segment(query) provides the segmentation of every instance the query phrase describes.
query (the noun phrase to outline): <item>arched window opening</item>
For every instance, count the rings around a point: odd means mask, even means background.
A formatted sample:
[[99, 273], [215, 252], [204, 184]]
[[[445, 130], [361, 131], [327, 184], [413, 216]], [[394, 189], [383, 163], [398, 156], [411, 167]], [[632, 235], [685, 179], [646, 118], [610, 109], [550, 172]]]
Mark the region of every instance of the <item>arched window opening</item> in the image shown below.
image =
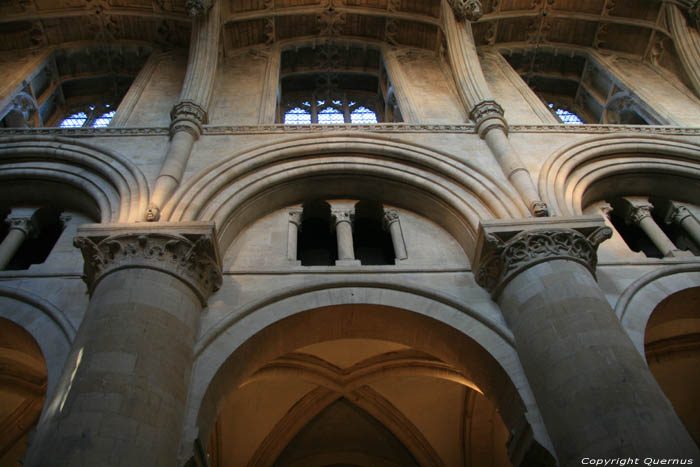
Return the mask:
[[360, 201], [355, 206], [355, 213], [353, 235], [353, 240], [356, 258], [364, 265], [385, 265], [394, 264], [395, 254], [390, 233], [383, 226], [383, 221], [384, 211], [380, 203], [372, 201]]
[[83, 127], [86, 122], [88, 118], [87, 114], [82, 111], [74, 113], [71, 114], [60, 122], [59, 127], [64, 128], [74, 128]]
[[655, 308], [646, 326], [644, 339], [646, 359], [650, 370], [696, 443], [700, 445], [700, 419], [697, 415], [700, 411], [700, 400], [697, 396], [700, 391], [700, 372], [696, 371], [700, 364], [700, 313], [700, 286], [680, 291], [666, 298]]
[[624, 209], [619, 201], [616, 200], [609, 203], [613, 206], [613, 210], [608, 215], [609, 220], [631, 250], [635, 252], [643, 252], [647, 257], [654, 258], [663, 258], [663, 254], [643, 231], [638, 227], [627, 220]]
[[608, 70], [586, 54], [578, 52], [558, 53], [555, 49], [539, 48], [531, 50], [518, 50], [507, 53], [503, 56], [528, 85], [555, 114], [562, 124], [572, 125], [585, 124], [613, 124], [640, 125], [659, 124], [661, 118], [654, 111], [641, 104], [631, 91]]
[[389, 85], [379, 51], [369, 47], [345, 46], [330, 43], [320, 46], [298, 48], [282, 52], [280, 77], [280, 106], [279, 113], [281, 121], [286, 124], [371, 124], [386, 121], [394, 121], [401, 116], [394, 103], [390, 105], [388, 94]]
[[331, 209], [329, 204], [323, 201], [311, 201], [304, 204], [301, 224], [298, 235], [298, 241], [297, 258], [303, 266], [327, 266], [334, 265], [337, 258], [337, 247], [335, 234], [332, 230]]

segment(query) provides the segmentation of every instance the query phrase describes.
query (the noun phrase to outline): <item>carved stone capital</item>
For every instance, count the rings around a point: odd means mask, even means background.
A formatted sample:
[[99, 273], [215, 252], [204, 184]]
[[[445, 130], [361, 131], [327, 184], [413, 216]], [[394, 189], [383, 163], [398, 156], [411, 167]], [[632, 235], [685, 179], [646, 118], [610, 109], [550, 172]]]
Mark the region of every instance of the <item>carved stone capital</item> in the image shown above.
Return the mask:
[[448, 0], [448, 2], [454, 12], [455, 18], [458, 22], [462, 22], [466, 20], [472, 22], [478, 21], [483, 14], [482, 2], [478, 0]]
[[680, 225], [686, 218], [694, 216], [687, 207], [680, 205], [674, 205], [673, 209], [669, 212], [666, 221], [668, 223], [675, 223]]
[[382, 223], [385, 230], [388, 230], [391, 225], [392, 224], [399, 221], [399, 212], [393, 209], [389, 209], [384, 211], [382, 218]]
[[654, 207], [650, 204], [645, 204], [643, 205], [630, 205], [626, 212], [625, 217], [625, 222], [628, 224], [637, 225], [643, 221], [646, 218], [652, 217], [651, 211]]
[[173, 107], [170, 113], [171, 121], [170, 130], [171, 136], [180, 131], [188, 131], [197, 139], [202, 132], [203, 125], [207, 123], [208, 119], [207, 112], [199, 105], [191, 101], [181, 101]]
[[336, 226], [340, 223], [345, 222], [349, 223], [351, 226], [354, 218], [354, 210], [348, 210], [342, 209], [344, 210], [332, 210], [331, 215]]
[[22, 231], [27, 238], [36, 237], [34, 236], [38, 235], [39, 230], [36, 224], [31, 216], [24, 216], [9, 214], [5, 220], [10, 230], [17, 230]]
[[594, 276], [597, 263], [597, 246], [612, 235], [612, 229], [606, 226], [602, 218], [598, 216], [587, 216], [579, 218], [535, 218], [522, 223], [510, 221], [490, 221], [482, 224], [477, 247], [477, 255], [474, 267], [476, 282], [490, 292], [495, 299], [511, 279], [530, 267], [546, 261], [561, 259], [575, 261], [584, 265]]
[[185, 8], [187, 12], [190, 17], [199, 17], [204, 16], [213, 5], [213, 0], [186, 0], [185, 4]]
[[482, 139], [493, 127], [501, 127], [506, 134], [509, 128], [504, 117], [504, 110], [497, 102], [490, 100], [486, 101], [483, 101], [475, 105], [470, 112], [470, 119], [475, 123], [477, 132]]
[[290, 210], [288, 214], [289, 214], [289, 222], [296, 225], [298, 227], [300, 227], [302, 222], [303, 212], [302, 210]]
[[104, 277], [113, 272], [126, 269], [150, 269], [159, 271], [177, 278], [189, 286], [199, 298], [202, 306], [206, 306], [207, 298], [220, 287], [222, 280], [220, 261], [214, 227], [211, 223], [199, 222], [187, 224], [148, 224], [136, 226], [131, 224], [101, 225], [97, 224], [81, 226], [74, 240], [74, 245], [81, 250], [84, 260], [84, 279], [91, 295], [97, 285]]

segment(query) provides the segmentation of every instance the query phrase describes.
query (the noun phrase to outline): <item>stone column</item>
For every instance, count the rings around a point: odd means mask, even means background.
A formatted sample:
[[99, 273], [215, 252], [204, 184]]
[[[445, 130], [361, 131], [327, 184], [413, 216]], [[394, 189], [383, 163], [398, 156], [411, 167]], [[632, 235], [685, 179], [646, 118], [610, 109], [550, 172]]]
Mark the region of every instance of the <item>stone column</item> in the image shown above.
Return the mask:
[[477, 132], [481, 138], [485, 140], [495, 158], [506, 176], [524, 200], [533, 215], [539, 217], [548, 216], [547, 206], [541, 199], [529, 172], [508, 138], [507, 125], [502, 107], [494, 101], [483, 74], [476, 50], [470, 21], [476, 21], [481, 15], [480, 1], [443, 0], [442, 6], [443, 28], [447, 42], [448, 55], [459, 95], [467, 109], [471, 120], [475, 122]]
[[395, 98], [398, 104], [403, 121], [407, 123], [418, 123], [421, 121], [419, 109], [416, 105], [410, 88], [410, 84], [403, 70], [395, 49], [391, 47], [386, 46], [382, 48], [382, 55], [389, 79], [393, 88]]
[[35, 236], [38, 232], [37, 226], [34, 221], [33, 216], [37, 209], [13, 209], [4, 221], [9, 224], [9, 230], [6, 236], [0, 245], [0, 270], [5, 269], [26, 239], [31, 236]]
[[267, 63], [266, 64], [265, 74], [259, 112], [258, 124], [274, 124], [276, 120], [280, 83], [279, 77], [280, 75], [281, 51], [279, 45], [273, 45], [268, 50], [266, 56]]
[[177, 188], [184, 173], [194, 144], [201, 134], [203, 125], [209, 121], [207, 112], [211, 98], [217, 67], [220, 32], [220, 1], [215, 1], [213, 5], [205, 0], [188, 0], [185, 7], [193, 17], [188, 64], [179, 102], [172, 108], [170, 130], [171, 140], [161, 168], [160, 174], [156, 181], [149, 205], [145, 216], [147, 221], [156, 221], [160, 219], [160, 210]]
[[360, 261], [355, 259], [354, 250], [352, 228], [352, 218], [355, 213], [351, 210], [332, 210], [332, 216], [336, 232], [338, 256], [338, 260], [336, 261], [336, 265], [360, 265]]
[[651, 210], [655, 207], [646, 200], [631, 200], [622, 198], [622, 206], [625, 222], [636, 226], [643, 230], [646, 235], [663, 255], [665, 257], [669, 257], [686, 256], [685, 252], [679, 250], [658, 225], [652, 216]]
[[300, 263], [297, 256], [298, 248], [298, 233], [301, 226], [303, 210], [293, 210], [289, 212], [288, 233], [288, 242], [287, 246], [288, 260]]
[[386, 230], [388, 230], [391, 236], [393, 246], [397, 262], [407, 259], [407, 252], [399, 219], [399, 215], [398, 211], [391, 209], [384, 211], [383, 221], [383, 225]]
[[[692, 85], [696, 95], [700, 96], [700, 34], [696, 28], [689, 27], [683, 13], [677, 4], [667, 3], [665, 7], [673, 40], [681, 62]], [[700, 8], [700, 2], [695, 2], [695, 14], [697, 15]]]
[[675, 224], [681, 227], [695, 242], [700, 247], [700, 222], [687, 207], [671, 201], [659, 202], [652, 199], [652, 201], [656, 209], [661, 209], [664, 214], [664, 221], [668, 224]]
[[498, 303], [513, 334], [520, 360], [562, 467], [581, 465], [582, 458], [698, 458], [700, 453], [623, 328], [595, 279], [596, 247], [612, 234], [598, 215], [577, 218], [533, 219], [521, 223], [508, 220], [483, 222], [480, 228], [475, 265], [477, 283], [490, 291]]
[[84, 278], [88, 286], [90, 301], [56, 391], [39, 426], [25, 464], [31, 466], [90, 466], [175, 466], [180, 441], [195, 341], [199, 328], [200, 315], [209, 295], [221, 285], [220, 263], [213, 224], [202, 222], [183, 224], [150, 224], [82, 225], [74, 244], [81, 249], [84, 260]]

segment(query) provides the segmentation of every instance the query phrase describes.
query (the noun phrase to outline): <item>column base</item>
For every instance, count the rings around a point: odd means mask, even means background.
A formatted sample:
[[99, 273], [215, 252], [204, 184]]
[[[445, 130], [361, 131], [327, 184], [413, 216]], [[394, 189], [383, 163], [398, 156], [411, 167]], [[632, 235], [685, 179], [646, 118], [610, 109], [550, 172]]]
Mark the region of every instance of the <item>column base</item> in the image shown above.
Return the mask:
[[336, 266], [361, 266], [361, 261], [359, 260], [355, 260], [346, 259], [342, 260], [336, 260], [335, 263]]

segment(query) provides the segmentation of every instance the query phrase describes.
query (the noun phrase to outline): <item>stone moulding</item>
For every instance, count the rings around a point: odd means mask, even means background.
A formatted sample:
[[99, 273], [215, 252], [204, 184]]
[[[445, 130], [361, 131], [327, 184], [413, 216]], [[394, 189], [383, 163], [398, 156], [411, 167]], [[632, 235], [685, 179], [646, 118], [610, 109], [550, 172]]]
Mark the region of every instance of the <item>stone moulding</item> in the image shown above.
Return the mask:
[[505, 221], [490, 221], [482, 223], [480, 228], [475, 265], [475, 281], [490, 292], [495, 300], [501, 292], [511, 279], [528, 268], [543, 262], [555, 259], [565, 259], [583, 264], [594, 276], [597, 263], [597, 246], [612, 236], [612, 229], [606, 226], [602, 217], [596, 216], [588, 216], [577, 218], [545, 218], [543, 223], [539, 218], [525, 220], [521, 222]]
[[[291, 125], [279, 124], [257, 125], [204, 125], [202, 135], [260, 134], [274, 134], [336, 132], [418, 133], [476, 133], [475, 124], [422, 124], [380, 123], [378, 124], [354, 125], [349, 124], [333, 125], [314, 124], [310, 125]], [[553, 133], [598, 134], [621, 133], [663, 135], [696, 136], [700, 135], [700, 127], [646, 126], [610, 125], [565, 125], [508, 125], [509, 133]], [[0, 128], [0, 136], [29, 135], [51, 135], [85, 137], [122, 136], [170, 136], [169, 127], [140, 127], [126, 128]]]
[[84, 260], [84, 270], [83, 279], [86, 283], [90, 294], [104, 277], [113, 272], [125, 269], [152, 269], [174, 276], [189, 286], [199, 298], [202, 306], [206, 306], [207, 298], [220, 287], [222, 282], [221, 264], [213, 224], [205, 222], [182, 224], [153, 224], [151, 228], [129, 224], [107, 225], [90, 224], [80, 227], [74, 241], [74, 245], [81, 250]]

